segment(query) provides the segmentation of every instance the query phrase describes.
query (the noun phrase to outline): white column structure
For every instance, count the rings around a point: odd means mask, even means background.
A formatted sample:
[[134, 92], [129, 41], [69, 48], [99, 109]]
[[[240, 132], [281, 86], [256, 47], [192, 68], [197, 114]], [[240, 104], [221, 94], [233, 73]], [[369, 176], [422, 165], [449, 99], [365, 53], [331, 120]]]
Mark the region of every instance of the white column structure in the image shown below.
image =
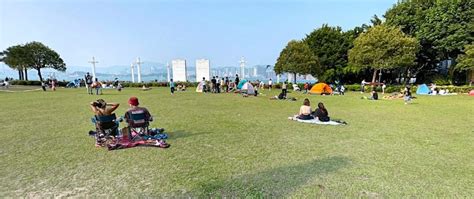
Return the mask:
[[170, 65], [168, 61], [167, 64], [167, 82], [170, 82]]
[[91, 63], [92, 63], [92, 68], [93, 82], [95, 82], [96, 77], [96, 73], [94, 72], [96, 72], [95, 68], [96, 70], [95, 64], [99, 62], [97, 61], [96, 61], [94, 56], [93, 56], [91, 61], [88, 62]]
[[187, 80], [186, 64], [186, 60], [182, 59], [174, 59], [176, 60], [172, 60], [172, 66], [173, 76], [173, 80], [176, 82], [186, 82]]
[[135, 64], [131, 63], [131, 75], [132, 83], [135, 83], [134, 72], [134, 65]]
[[140, 61], [140, 57], [138, 57], [136, 62], [137, 66], [138, 84], [139, 83], [143, 82], [141, 80], [141, 64], [144, 63]]
[[280, 83], [280, 74], [278, 74], [277, 77], [277, 83]]
[[242, 55], [240, 62], [239, 60], [240, 66], [240, 71], [241, 69], [240, 74], [241, 72], [240, 77], [242, 80], [245, 78], [245, 66], [246, 62], [244, 57]]
[[196, 82], [198, 82], [202, 80], [202, 78], [205, 78], [208, 82], [210, 79], [210, 61], [207, 59], [197, 59], [196, 62]]

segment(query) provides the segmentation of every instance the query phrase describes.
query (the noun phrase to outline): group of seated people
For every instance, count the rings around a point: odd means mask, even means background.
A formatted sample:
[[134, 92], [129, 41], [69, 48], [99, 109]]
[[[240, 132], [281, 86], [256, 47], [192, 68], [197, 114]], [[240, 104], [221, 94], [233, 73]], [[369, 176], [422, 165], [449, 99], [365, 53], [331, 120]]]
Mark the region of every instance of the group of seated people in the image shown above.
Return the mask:
[[[118, 127], [118, 123], [114, 111], [119, 107], [120, 103], [108, 103], [102, 99], [90, 103], [90, 107], [95, 116], [96, 130], [96, 146], [103, 146], [102, 139], [105, 136], [118, 136], [119, 132]], [[121, 129], [122, 136], [128, 136], [128, 138], [132, 138], [140, 134], [147, 134], [149, 122], [153, 120], [153, 119], [150, 113], [146, 108], [137, 106], [140, 104], [137, 97], [132, 97], [128, 100], [129, 108], [124, 115], [124, 118], [128, 126]], [[146, 132], [142, 132], [134, 130], [132, 132], [132, 128], [139, 128]]]
[[321, 102], [318, 103], [318, 109], [317, 107], [315, 111], [312, 111], [312, 110], [309, 99], [305, 98], [307, 99], [304, 99], [303, 104], [300, 108], [297, 118], [303, 120], [311, 120], [317, 118], [319, 121], [326, 122], [330, 121], [330, 116], [329, 118], [328, 112], [323, 103]]

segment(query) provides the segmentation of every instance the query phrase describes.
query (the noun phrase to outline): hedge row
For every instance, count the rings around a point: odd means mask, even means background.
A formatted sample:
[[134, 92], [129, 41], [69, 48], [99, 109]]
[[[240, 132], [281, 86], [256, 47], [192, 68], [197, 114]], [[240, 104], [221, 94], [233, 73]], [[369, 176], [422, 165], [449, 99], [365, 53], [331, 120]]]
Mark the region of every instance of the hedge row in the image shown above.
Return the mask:
[[[169, 86], [168, 82], [153, 82], [141, 83], [121, 82], [122, 86], [127, 87], [141, 87], [144, 85], [148, 87], [167, 87]], [[471, 90], [474, 90], [474, 86], [458, 86], [448, 85], [446, 86], [437, 86], [437, 88], [442, 89], [448, 89], [452, 93], [467, 93]], [[32, 81], [16, 80], [9, 82], [13, 85], [31, 85], [40, 86], [42, 82], [38, 81]], [[397, 92], [401, 91], [404, 87], [403, 85], [390, 85], [386, 87], [385, 92], [388, 93]], [[351, 85], [344, 85], [347, 91], [360, 91], [361, 86], [358, 84]], [[186, 85], [186, 87], [196, 87], [198, 83], [194, 82], [176, 82], [175, 85]], [[65, 81], [58, 81], [57, 85], [61, 87], [65, 87], [69, 82]], [[274, 89], [281, 89], [282, 83], [278, 83], [273, 86]], [[365, 91], [368, 92], [371, 90], [371, 86], [365, 86]], [[381, 87], [377, 85], [376, 90], [381, 93]], [[303, 89], [304, 84], [298, 83], [298, 86]], [[412, 86], [412, 91], [416, 91], [417, 86]], [[291, 83], [288, 87], [289, 90], [293, 89]], [[268, 87], [268, 85], [265, 85], [266, 90]]]

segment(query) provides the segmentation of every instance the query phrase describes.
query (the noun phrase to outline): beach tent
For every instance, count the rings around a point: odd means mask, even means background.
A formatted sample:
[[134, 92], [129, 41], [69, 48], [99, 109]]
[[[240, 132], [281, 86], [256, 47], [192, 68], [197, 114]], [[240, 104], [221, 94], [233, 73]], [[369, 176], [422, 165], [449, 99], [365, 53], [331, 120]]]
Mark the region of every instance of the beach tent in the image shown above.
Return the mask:
[[417, 89], [416, 94], [421, 95], [425, 95], [429, 94], [430, 89], [428, 87], [426, 84], [423, 84], [419, 85]]
[[204, 85], [203, 82], [199, 82], [196, 88], [196, 92], [203, 92]]
[[247, 83], [247, 80], [243, 79], [245, 80], [241, 80], [237, 86], [237, 89], [240, 90], [241, 90], [242, 86], [246, 83]]
[[255, 90], [251, 83], [247, 82], [246, 82], [242, 85], [241, 90], [243, 93], [247, 93], [249, 95], [253, 95], [255, 94]]
[[319, 84], [315, 84], [310, 90], [309, 93], [312, 94], [323, 94], [321, 93], [332, 94], [333, 92], [333, 91], [330, 86], [324, 83], [317, 83]]
[[470, 96], [474, 96], [474, 90], [471, 90], [469, 93]]

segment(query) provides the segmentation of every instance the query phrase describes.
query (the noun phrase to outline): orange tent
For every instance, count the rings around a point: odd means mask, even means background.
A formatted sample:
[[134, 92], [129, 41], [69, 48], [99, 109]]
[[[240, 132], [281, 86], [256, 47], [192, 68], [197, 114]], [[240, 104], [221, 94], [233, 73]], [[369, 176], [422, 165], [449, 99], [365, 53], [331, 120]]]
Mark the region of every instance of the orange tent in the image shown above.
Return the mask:
[[313, 86], [309, 92], [309, 93], [314, 94], [322, 94], [320, 93], [332, 94], [333, 92], [330, 86], [324, 83], [318, 83]]

